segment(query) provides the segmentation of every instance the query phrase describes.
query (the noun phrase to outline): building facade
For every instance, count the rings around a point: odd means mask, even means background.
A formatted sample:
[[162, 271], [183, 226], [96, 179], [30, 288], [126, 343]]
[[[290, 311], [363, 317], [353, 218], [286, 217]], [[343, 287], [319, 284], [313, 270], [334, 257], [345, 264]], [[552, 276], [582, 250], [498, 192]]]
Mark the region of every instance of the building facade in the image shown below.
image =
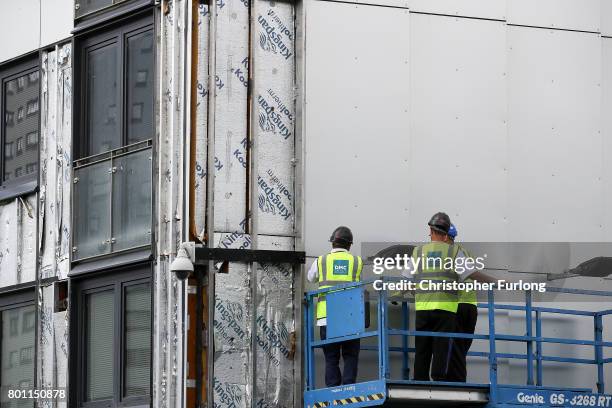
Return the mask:
[[[426, 219], [437, 210], [446, 209], [460, 227], [463, 241], [540, 242], [612, 242], [612, 168], [608, 159], [612, 143], [612, 0], [439, 0], [307, 1], [243, 0], [23, 0], [0, 3], [0, 383], [4, 399], [9, 389], [58, 389], [65, 393], [38, 401], [38, 407], [300, 407], [302, 396], [301, 332], [303, 279], [299, 265], [269, 262], [209, 262], [206, 274], [199, 268], [183, 282], [169, 268], [183, 242], [228, 249], [306, 250], [308, 262], [328, 249], [328, 234], [339, 224], [349, 225], [355, 233], [357, 254], [363, 242], [423, 241]], [[555, 380], [590, 386], [592, 374], [552, 366], [545, 368]], [[515, 379], [522, 368], [501, 360], [500, 375]], [[503, 326], [522, 328], [522, 318], [509, 312], [500, 318]], [[32, 399], [1, 400], [2, 407], [35, 406]], [[559, 331], [576, 335], [585, 329], [575, 322], [563, 322]], [[375, 364], [364, 357], [362, 376]], [[475, 379], [487, 371], [476, 363]], [[439, 196], [439, 185], [450, 193]], [[592, 286], [610, 285], [603, 279]]]

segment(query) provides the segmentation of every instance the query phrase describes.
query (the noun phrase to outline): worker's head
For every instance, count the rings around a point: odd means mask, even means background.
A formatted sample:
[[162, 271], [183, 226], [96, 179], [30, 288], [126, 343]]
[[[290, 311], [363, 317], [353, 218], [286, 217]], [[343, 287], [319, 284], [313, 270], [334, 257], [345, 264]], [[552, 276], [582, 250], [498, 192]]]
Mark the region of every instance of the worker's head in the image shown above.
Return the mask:
[[333, 231], [331, 236], [329, 240], [332, 244], [332, 248], [343, 248], [349, 250], [353, 242], [353, 236], [351, 230], [347, 227], [343, 226], [339, 226]]
[[432, 216], [428, 224], [430, 228], [430, 233], [431, 241], [447, 242], [449, 238], [448, 239], [448, 234], [451, 224], [450, 218], [446, 213], [442, 212], [438, 212]]
[[451, 223], [451, 225], [447, 234], [450, 242], [453, 243], [454, 243], [455, 240], [457, 235], [458, 235], [458, 232], [454, 224]]

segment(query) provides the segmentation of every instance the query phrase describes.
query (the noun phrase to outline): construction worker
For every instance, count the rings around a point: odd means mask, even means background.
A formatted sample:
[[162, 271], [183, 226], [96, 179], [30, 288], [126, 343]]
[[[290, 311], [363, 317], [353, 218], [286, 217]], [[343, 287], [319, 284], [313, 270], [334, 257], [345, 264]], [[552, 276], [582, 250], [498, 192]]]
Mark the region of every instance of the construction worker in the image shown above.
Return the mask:
[[[333, 232], [330, 238], [332, 249], [330, 253], [318, 257], [309, 269], [307, 277], [310, 282], [318, 282], [321, 289], [351, 282], [359, 282], [363, 265], [361, 257], [352, 255], [349, 251], [353, 242], [353, 236], [351, 230], [344, 226], [339, 226]], [[332, 387], [344, 384], [352, 384], [356, 382], [359, 351], [360, 351], [360, 339], [340, 342], [324, 345], [323, 350], [326, 362], [325, 381], [327, 387]], [[326, 340], [327, 324], [327, 315], [325, 295], [320, 295], [317, 301], [316, 310], [317, 325], [320, 329], [320, 336], [322, 340]], [[341, 354], [344, 361], [344, 368], [343, 373], [340, 372], [339, 363]]]
[[[444, 260], [450, 258], [455, 259], [459, 248], [449, 244], [447, 235], [451, 225], [450, 217], [445, 213], [439, 211], [429, 220], [431, 242], [415, 248], [412, 255], [414, 271], [410, 271], [418, 282], [423, 281], [441, 282], [456, 281], [458, 277], [454, 270], [443, 269]], [[453, 332], [456, 326], [457, 296], [457, 291], [449, 290], [443, 290], [437, 291], [420, 289], [415, 292], [416, 331]], [[414, 380], [421, 381], [430, 381], [430, 370], [433, 381], [446, 381], [452, 344], [449, 338], [443, 337], [415, 336], [415, 343]]]
[[[474, 334], [478, 316], [477, 303], [477, 291], [472, 291], [460, 290], [458, 294], [458, 306], [456, 314], [456, 332], [470, 334]], [[449, 366], [447, 381], [466, 382], [467, 378], [467, 355], [472, 343], [473, 339], [463, 338], [454, 338], [452, 351]], [[487, 276], [480, 271], [472, 270], [462, 273], [462, 280], [465, 282], [470, 282], [474, 279], [484, 282], [495, 283], [495, 279]], [[472, 258], [471, 254], [460, 244], [454, 243], [459, 231], [452, 223], [448, 231], [449, 243], [457, 245], [459, 249], [458, 257]]]

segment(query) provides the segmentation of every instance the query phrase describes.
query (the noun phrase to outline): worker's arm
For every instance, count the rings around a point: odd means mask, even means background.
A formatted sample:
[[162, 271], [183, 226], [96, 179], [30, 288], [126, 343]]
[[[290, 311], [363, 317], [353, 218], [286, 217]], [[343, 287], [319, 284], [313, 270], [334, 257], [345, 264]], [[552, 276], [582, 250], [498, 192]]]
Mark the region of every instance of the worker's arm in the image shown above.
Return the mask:
[[318, 273], [318, 259], [315, 259], [315, 260], [312, 264], [307, 273], [307, 278], [309, 282], [317, 282], [319, 278]]

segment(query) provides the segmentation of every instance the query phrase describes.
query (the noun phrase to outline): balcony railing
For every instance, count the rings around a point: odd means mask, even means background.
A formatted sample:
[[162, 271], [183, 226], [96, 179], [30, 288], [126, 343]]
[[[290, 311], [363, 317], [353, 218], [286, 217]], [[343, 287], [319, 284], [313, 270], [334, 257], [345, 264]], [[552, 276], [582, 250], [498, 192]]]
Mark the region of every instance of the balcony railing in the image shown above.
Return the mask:
[[99, 256], [145, 247], [151, 245], [152, 205], [152, 141], [147, 140], [104, 153], [77, 160], [74, 167], [73, 221], [73, 260], [77, 261]]

